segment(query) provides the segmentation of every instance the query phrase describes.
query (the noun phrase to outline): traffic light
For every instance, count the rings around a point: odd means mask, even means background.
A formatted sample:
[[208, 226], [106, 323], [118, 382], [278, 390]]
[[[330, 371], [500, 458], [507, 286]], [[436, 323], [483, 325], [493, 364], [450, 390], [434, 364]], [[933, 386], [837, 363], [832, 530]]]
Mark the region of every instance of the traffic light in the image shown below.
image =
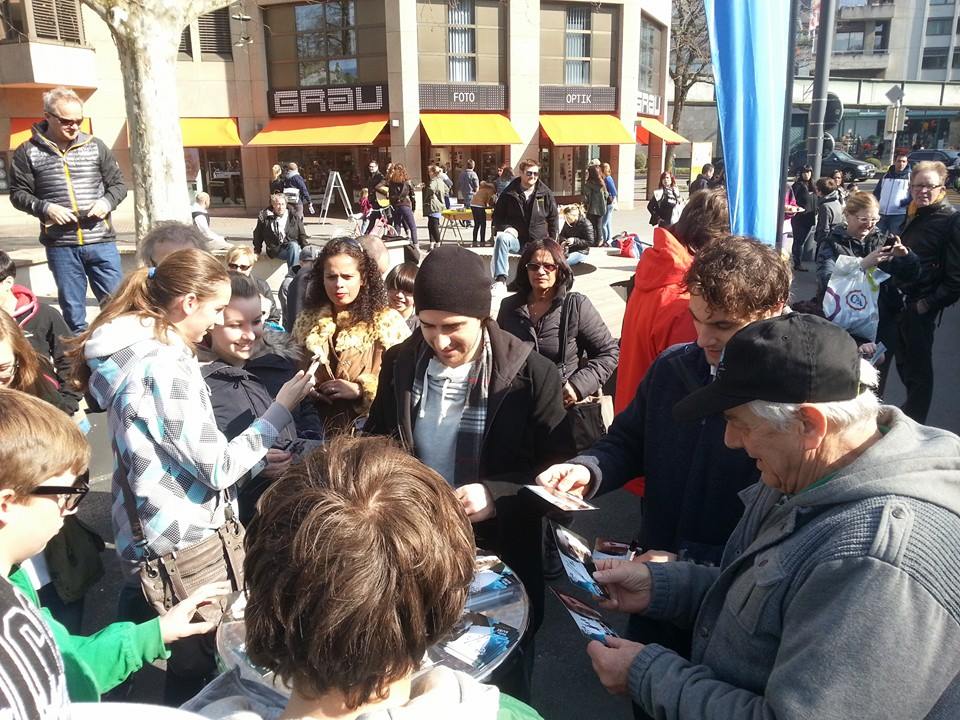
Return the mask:
[[900, 112], [900, 122], [899, 131], [903, 132], [907, 130], [907, 126], [908, 120], [907, 113], [906, 109], [901, 107]]

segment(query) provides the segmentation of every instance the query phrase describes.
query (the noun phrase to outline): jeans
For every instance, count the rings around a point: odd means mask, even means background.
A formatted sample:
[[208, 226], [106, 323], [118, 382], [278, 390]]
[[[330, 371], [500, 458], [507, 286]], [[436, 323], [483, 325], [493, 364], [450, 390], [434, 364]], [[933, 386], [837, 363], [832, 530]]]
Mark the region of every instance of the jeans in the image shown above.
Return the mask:
[[520, 241], [513, 235], [509, 233], [501, 232], [495, 237], [491, 266], [492, 274], [495, 280], [507, 278], [509, 267], [508, 255], [511, 253], [519, 253], [520, 249]]
[[86, 315], [86, 295], [88, 281], [98, 302], [103, 305], [123, 280], [120, 257], [115, 241], [108, 241], [89, 245], [71, 246], [52, 246], [46, 248], [47, 262], [58, 289], [58, 301], [67, 325], [75, 335], [87, 328]]
[[406, 205], [398, 205], [394, 207], [394, 213], [400, 225], [406, 227], [408, 231], [411, 245], [418, 245], [418, 240], [416, 220], [411, 207]]
[[602, 218], [602, 233], [598, 243], [601, 245], [606, 246], [610, 245], [612, 238], [612, 216], [614, 209], [614, 203], [612, 202], [607, 205], [607, 209]]
[[568, 254], [566, 259], [569, 266], [573, 266], [583, 261], [587, 257], [587, 253], [579, 252], [575, 251]]
[[881, 215], [877, 225], [877, 229], [882, 232], [885, 231], [893, 234], [897, 234], [900, 232], [907, 214], [900, 214], [898, 215]]
[[471, 210], [473, 217], [474, 224], [473, 233], [473, 243], [477, 244], [478, 240], [481, 243], [485, 242], [486, 236], [486, 211], [485, 207], [471, 206]]
[[289, 242], [289, 241], [280, 246], [277, 257], [287, 262], [288, 270], [292, 272], [293, 268], [299, 265], [299, 257], [302, 250], [298, 242]]

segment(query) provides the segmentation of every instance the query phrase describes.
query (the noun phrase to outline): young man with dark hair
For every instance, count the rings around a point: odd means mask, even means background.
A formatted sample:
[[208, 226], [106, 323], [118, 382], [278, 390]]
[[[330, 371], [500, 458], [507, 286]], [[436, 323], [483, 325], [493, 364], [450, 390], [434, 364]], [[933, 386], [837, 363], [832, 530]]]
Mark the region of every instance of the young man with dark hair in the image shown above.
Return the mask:
[[689, 195], [699, 191], [710, 189], [710, 183], [714, 175], [714, 166], [710, 163], [705, 163], [702, 168], [696, 179], [691, 182], [689, 186]]
[[[333, 717], [371, 720], [452, 718], [536, 720], [540, 716], [529, 707], [460, 672], [439, 666], [415, 677], [428, 647], [449, 636], [461, 619], [475, 565], [474, 538], [470, 523], [449, 483], [397, 445], [384, 438], [353, 438], [341, 436], [307, 456], [262, 496], [258, 516], [249, 524], [244, 568], [248, 598], [245, 614], [247, 651], [252, 662], [275, 673], [292, 691], [288, 700], [277, 693], [258, 695], [261, 700], [272, 698], [271, 718], [285, 705], [284, 717]], [[226, 675], [183, 708], [199, 712], [233, 684]]]
[[57, 310], [41, 303], [29, 288], [16, 284], [16, 264], [5, 251], [0, 250], [0, 309], [10, 315], [17, 323], [25, 336], [40, 357], [48, 359], [55, 369], [61, 395], [65, 402], [63, 410], [70, 415], [78, 410], [81, 395], [69, 389], [68, 383], [71, 373], [71, 362], [66, 358], [63, 338], [69, 338], [71, 334], [63, 318]]
[[899, 233], [907, 215], [907, 207], [911, 200], [910, 187], [910, 176], [909, 159], [905, 153], [898, 153], [894, 161], [885, 174], [880, 178], [873, 191], [874, 195], [880, 203], [880, 214], [881, 218], [877, 229], [895, 234]]

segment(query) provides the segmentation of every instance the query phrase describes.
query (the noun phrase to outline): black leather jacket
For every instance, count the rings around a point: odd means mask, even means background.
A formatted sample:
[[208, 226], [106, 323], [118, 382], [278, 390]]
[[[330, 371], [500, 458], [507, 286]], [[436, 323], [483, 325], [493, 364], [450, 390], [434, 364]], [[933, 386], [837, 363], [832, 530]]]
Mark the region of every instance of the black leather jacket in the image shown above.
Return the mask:
[[910, 304], [923, 299], [932, 313], [952, 305], [960, 298], [960, 217], [947, 200], [924, 208], [919, 208], [914, 216], [908, 218], [901, 233], [902, 242], [919, 257], [921, 268], [919, 278], [912, 281], [904, 281], [894, 278], [895, 285], [903, 294], [906, 302]]
[[526, 199], [523, 192], [520, 178], [515, 178], [499, 196], [492, 214], [492, 229], [496, 233], [513, 226], [518, 232], [518, 238], [521, 245], [531, 240], [556, 239], [558, 234], [558, 210], [555, 198], [552, 192], [543, 182], [538, 180], [534, 190], [532, 209], [528, 214], [526, 207]]
[[570, 224], [565, 221], [561, 222], [560, 233], [560, 238], [561, 242], [567, 240], [571, 241], [565, 247], [567, 252], [577, 252], [588, 253], [590, 248], [595, 243], [595, 236], [593, 225], [586, 218], [581, 215], [575, 223]]

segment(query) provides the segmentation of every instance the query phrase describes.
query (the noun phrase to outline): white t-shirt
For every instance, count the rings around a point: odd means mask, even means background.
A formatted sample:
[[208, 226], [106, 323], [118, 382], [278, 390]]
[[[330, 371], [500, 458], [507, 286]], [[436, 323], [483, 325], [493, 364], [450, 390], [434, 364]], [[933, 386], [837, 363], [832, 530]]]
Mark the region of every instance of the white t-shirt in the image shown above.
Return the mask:
[[428, 364], [424, 386], [414, 430], [414, 442], [418, 458], [441, 475], [449, 484], [454, 485], [456, 446], [461, 417], [468, 397], [468, 379], [474, 363], [470, 362], [455, 368], [449, 368], [433, 357]]

